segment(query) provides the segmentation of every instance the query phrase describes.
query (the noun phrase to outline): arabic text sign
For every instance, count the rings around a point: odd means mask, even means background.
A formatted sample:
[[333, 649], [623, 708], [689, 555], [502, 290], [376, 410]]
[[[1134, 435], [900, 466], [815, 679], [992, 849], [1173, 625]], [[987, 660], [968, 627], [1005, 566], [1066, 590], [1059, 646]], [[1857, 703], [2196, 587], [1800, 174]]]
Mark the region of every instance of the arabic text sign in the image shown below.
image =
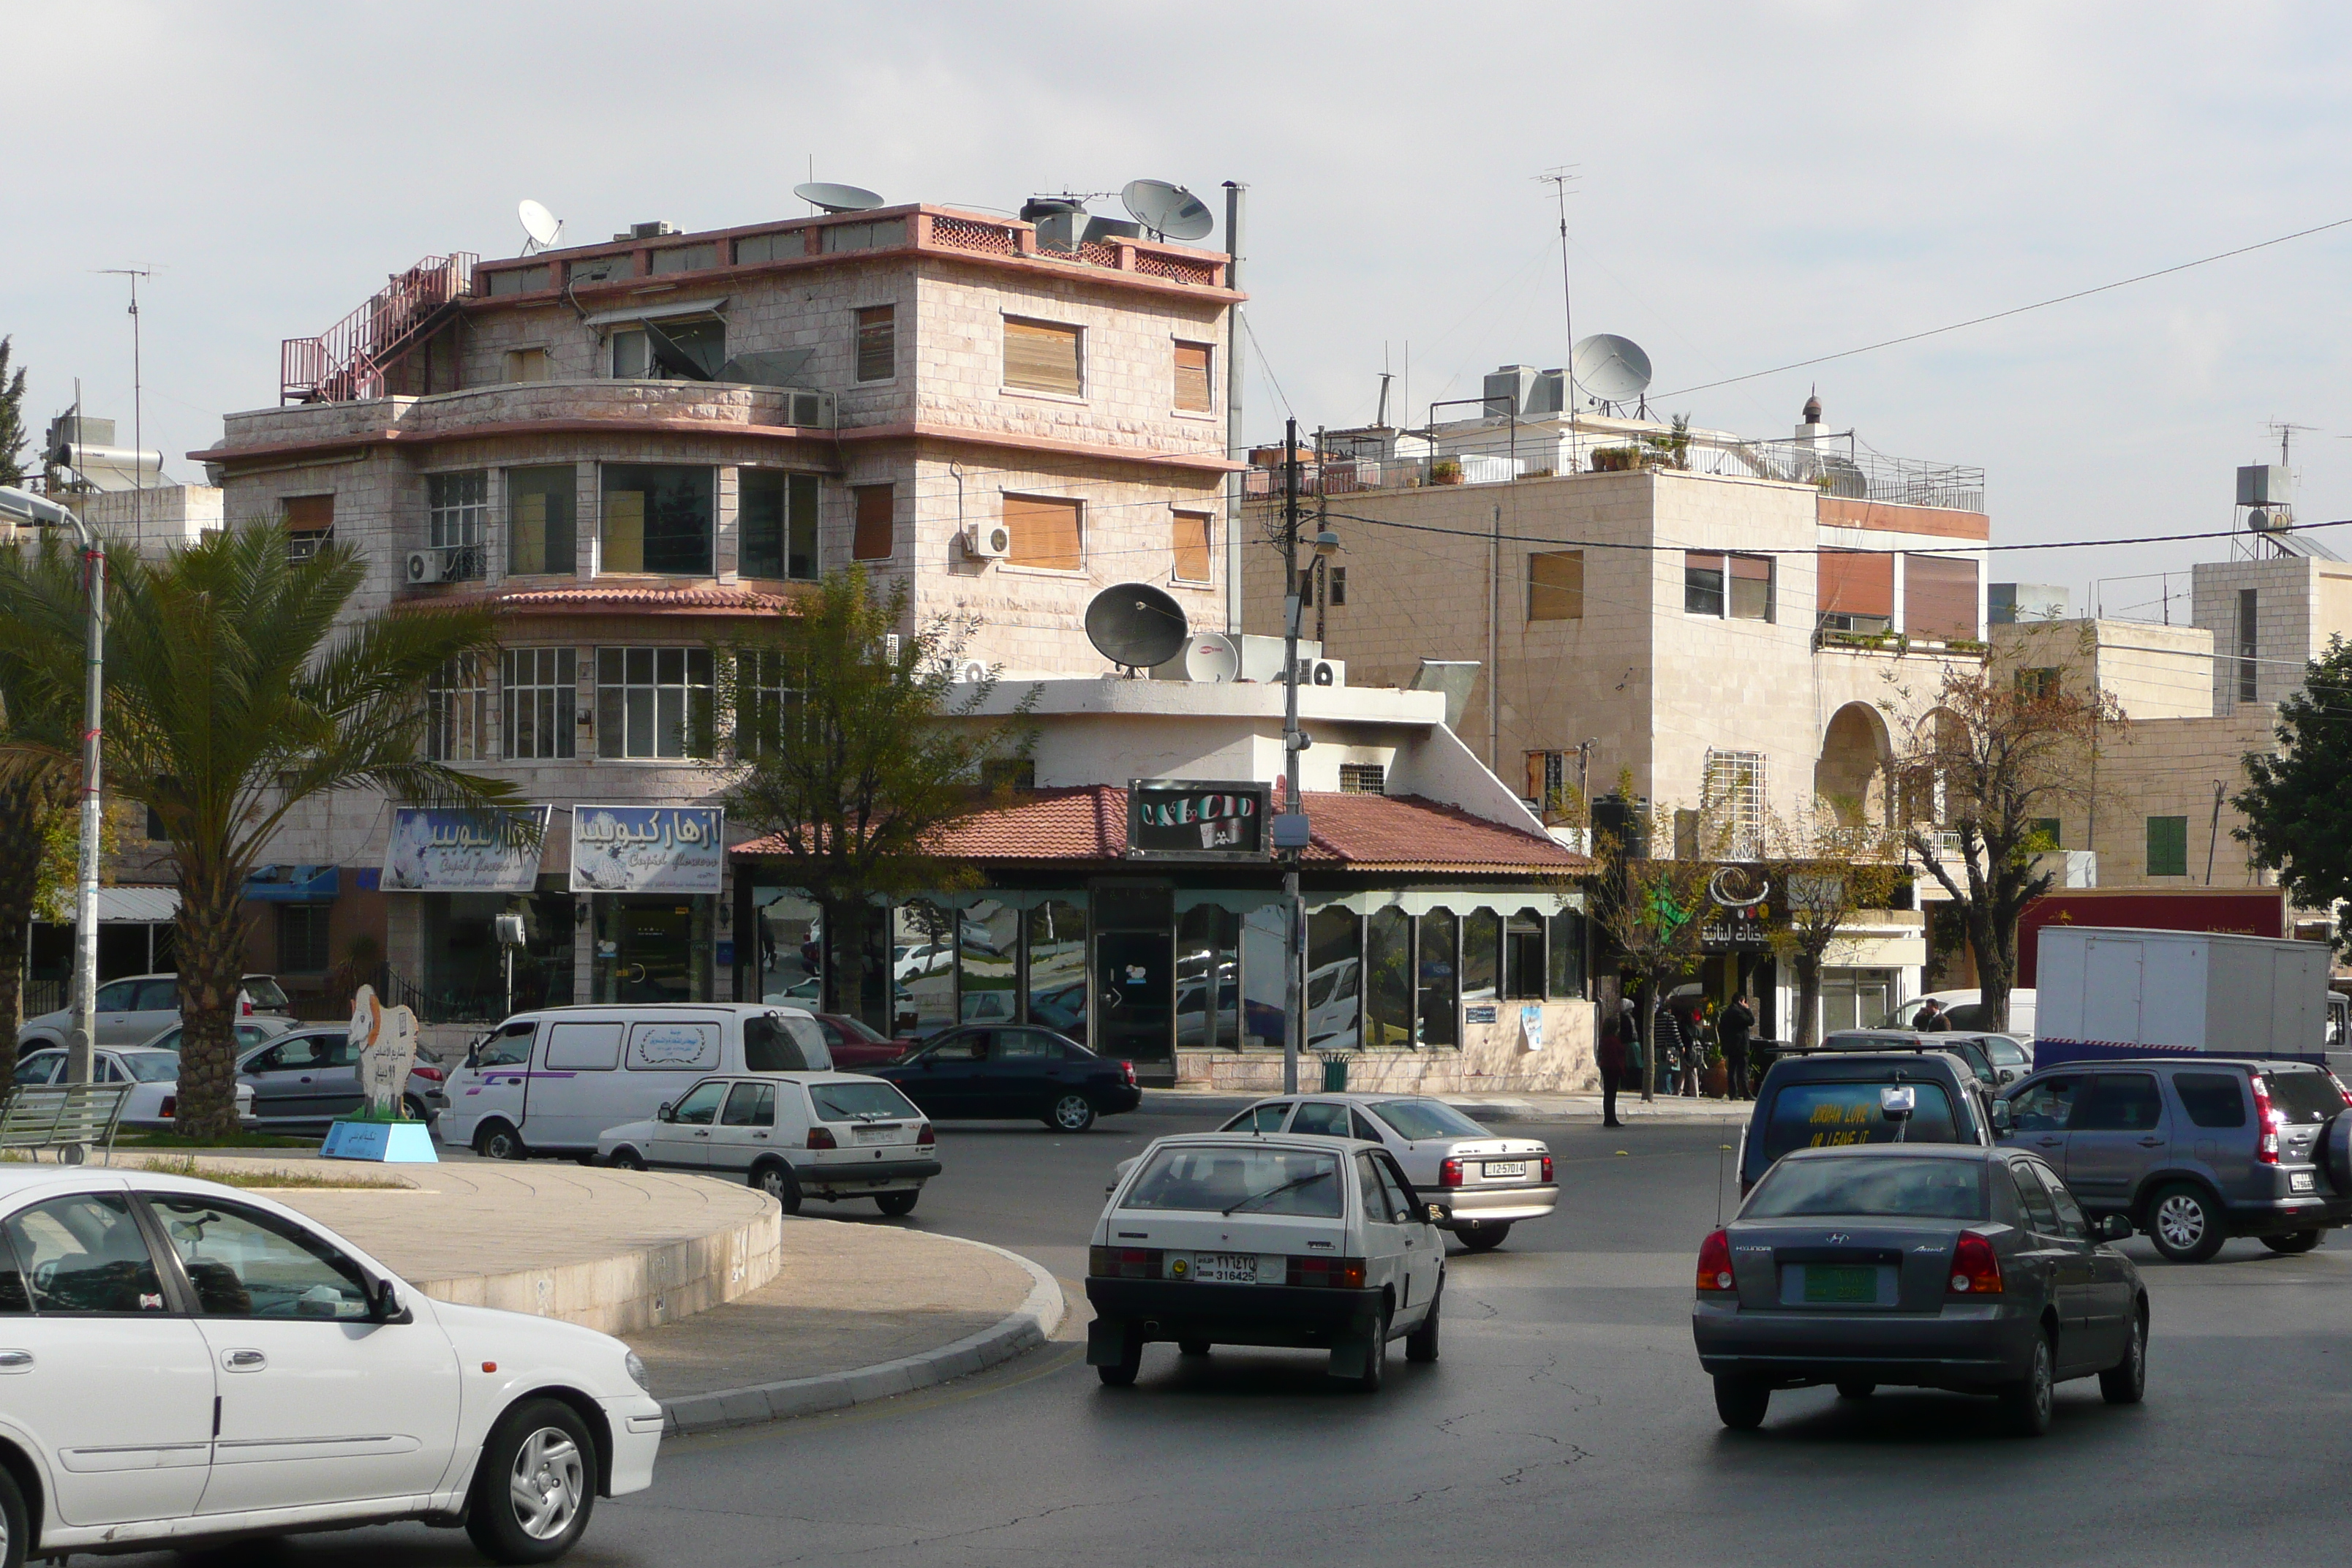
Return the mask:
[[535, 887], [551, 807], [538, 806], [503, 813], [459, 808], [395, 808], [380, 886], [386, 891], [472, 891], [529, 893]]
[[573, 807], [570, 885], [574, 892], [650, 892], [714, 894], [720, 892], [724, 860], [723, 809], [713, 807], [656, 807], [583, 805]]

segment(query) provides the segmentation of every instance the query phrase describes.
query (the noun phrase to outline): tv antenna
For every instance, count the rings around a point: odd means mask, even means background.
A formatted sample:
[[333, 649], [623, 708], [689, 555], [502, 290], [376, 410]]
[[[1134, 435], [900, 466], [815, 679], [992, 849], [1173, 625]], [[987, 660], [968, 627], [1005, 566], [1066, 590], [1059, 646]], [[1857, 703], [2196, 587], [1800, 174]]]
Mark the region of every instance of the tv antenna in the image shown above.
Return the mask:
[[1084, 626], [1090, 642], [1102, 656], [1129, 673], [1165, 664], [1184, 649], [1190, 627], [1179, 602], [1163, 591], [1149, 584], [1127, 583], [1108, 587], [1092, 598], [1085, 613]]
[[1119, 194], [1123, 205], [1139, 224], [1162, 239], [1190, 241], [1207, 237], [1213, 226], [1213, 215], [1202, 201], [1183, 187], [1162, 181], [1141, 179], [1129, 183]]
[[[138, 290], [140, 280], [152, 276], [152, 268], [123, 268], [100, 269], [101, 275], [125, 276], [131, 291], [128, 313], [131, 320], [133, 337], [133, 422], [134, 537], [143, 540], [144, 447], [143, 443], [143, 393], [141, 359], [141, 326]], [[79, 448], [81, 411], [78, 383], [75, 411], [78, 448]], [[159, 459], [156, 477], [160, 485], [163, 476]]]
[[546, 205], [536, 200], [525, 198], [518, 205], [517, 216], [528, 237], [521, 255], [528, 256], [553, 247], [562, 238], [564, 224]]
[[793, 195], [829, 214], [838, 214], [870, 210], [886, 205], [885, 198], [873, 191], [847, 184], [810, 181], [793, 187]]
[[1572, 301], [1570, 266], [1569, 237], [1565, 204], [1570, 184], [1580, 181], [1577, 163], [1556, 167], [1534, 178], [1553, 184], [1559, 211], [1559, 228], [1561, 245], [1564, 321], [1564, 334], [1570, 346], [1570, 384], [1566, 389], [1565, 406], [1572, 414], [1577, 408]]
[[1571, 385], [1583, 387], [1589, 405], [1598, 407], [1624, 404], [1639, 398], [1653, 380], [1653, 367], [1645, 352], [1632, 340], [1614, 334], [1593, 334], [1576, 342], [1571, 350], [1570, 374]]

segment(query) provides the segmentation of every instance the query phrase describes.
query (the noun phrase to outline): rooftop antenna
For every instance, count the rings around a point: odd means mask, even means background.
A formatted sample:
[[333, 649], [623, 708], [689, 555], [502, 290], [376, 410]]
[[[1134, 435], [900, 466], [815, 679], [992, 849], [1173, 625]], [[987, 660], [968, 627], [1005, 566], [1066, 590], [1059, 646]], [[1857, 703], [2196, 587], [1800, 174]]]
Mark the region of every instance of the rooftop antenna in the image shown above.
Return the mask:
[[873, 191], [851, 185], [810, 181], [795, 186], [793, 191], [795, 195], [829, 214], [849, 213], [875, 209], [886, 205], [885, 198]]
[[1142, 179], [1130, 182], [1120, 192], [1121, 202], [1137, 222], [1160, 238], [1188, 241], [1202, 238], [1212, 231], [1214, 218], [1202, 201], [1182, 186], [1157, 180]]
[[[134, 539], [143, 541], [143, 435], [140, 311], [137, 292], [140, 279], [152, 276], [151, 268], [100, 268], [102, 274], [126, 276], [130, 286], [129, 314], [131, 320], [133, 337], [134, 386], [133, 434], [134, 518]], [[77, 382], [77, 447], [79, 444], [79, 389]], [[162, 477], [160, 461], [156, 476], [160, 483]]]
[[1580, 165], [1570, 164], [1557, 167], [1534, 178], [1554, 184], [1559, 215], [1559, 227], [1561, 244], [1564, 320], [1564, 335], [1570, 347], [1569, 379], [1564, 400], [1566, 409], [1572, 416], [1579, 406], [1576, 395], [1577, 375], [1575, 359], [1568, 228], [1565, 213], [1565, 200], [1570, 184], [1582, 178], [1575, 172]]
[[527, 237], [522, 255], [530, 256], [552, 247], [561, 241], [564, 225], [547, 206], [536, 200], [527, 198], [519, 203], [517, 215]]
[[2292, 479], [2291, 449], [2292, 436], [2295, 431], [2315, 432], [2317, 427], [2275, 420], [2268, 422], [2266, 427], [2279, 437], [2281, 453], [2280, 467], [2290, 470], [2289, 476]]

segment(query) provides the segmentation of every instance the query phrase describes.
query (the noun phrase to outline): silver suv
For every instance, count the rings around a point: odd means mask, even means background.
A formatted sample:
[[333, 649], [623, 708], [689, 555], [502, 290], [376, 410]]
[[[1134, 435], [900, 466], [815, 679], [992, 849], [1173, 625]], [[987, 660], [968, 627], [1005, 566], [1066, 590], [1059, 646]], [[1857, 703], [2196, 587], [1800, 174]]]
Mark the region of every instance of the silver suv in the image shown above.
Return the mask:
[[2171, 1262], [2205, 1262], [2232, 1236], [2256, 1237], [2275, 1253], [2299, 1253], [2317, 1247], [2326, 1230], [2352, 1220], [2352, 1098], [2328, 1070], [2303, 1062], [2190, 1057], [2077, 1062], [2035, 1073], [2003, 1092], [1995, 1110], [1997, 1141], [2034, 1153], [2056, 1169], [2087, 1212], [2125, 1216]]

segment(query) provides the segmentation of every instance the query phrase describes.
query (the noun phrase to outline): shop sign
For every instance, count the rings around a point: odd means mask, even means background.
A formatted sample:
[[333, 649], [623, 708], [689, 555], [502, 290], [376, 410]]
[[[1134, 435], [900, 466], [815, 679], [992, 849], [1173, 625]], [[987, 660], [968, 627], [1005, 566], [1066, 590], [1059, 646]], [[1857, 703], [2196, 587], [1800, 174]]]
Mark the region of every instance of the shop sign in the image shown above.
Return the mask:
[[535, 888], [551, 807], [538, 806], [501, 811], [462, 808], [395, 808], [380, 883], [383, 891], [530, 893]]
[[1266, 852], [1266, 825], [1271, 805], [1271, 786], [1261, 783], [1160, 779], [1129, 781], [1129, 855], [1130, 858], [1225, 861], [1265, 858]]
[[724, 866], [723, 809], [715, 807], [655, 807], [582, 805], [572, 807], [570, 888], [573, 892], [717, 894], [720, 892]]

